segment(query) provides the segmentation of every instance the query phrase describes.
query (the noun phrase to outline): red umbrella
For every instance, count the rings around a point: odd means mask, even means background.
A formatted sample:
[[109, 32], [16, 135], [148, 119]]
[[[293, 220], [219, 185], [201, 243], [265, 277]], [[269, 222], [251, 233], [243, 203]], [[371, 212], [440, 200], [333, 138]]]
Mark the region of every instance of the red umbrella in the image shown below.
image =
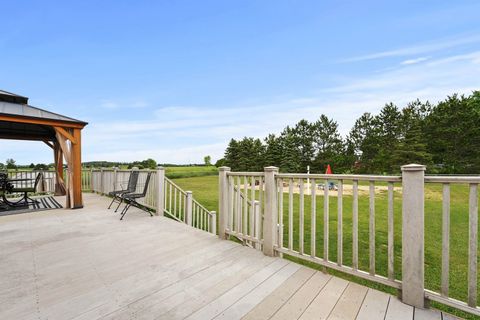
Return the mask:
[[332, 174], [333, 173], [329, 164], [328, 163], [327, 168], [325, 174]]

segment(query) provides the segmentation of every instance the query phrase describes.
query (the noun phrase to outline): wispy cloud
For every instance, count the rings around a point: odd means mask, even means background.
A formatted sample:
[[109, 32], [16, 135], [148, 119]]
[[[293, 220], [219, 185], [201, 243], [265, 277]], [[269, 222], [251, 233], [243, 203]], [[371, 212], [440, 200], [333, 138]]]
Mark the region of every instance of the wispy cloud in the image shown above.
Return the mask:
[[450, 39], [444, 39], [438, 40], [434, 42], [424, 43], [397, 49], [378, 52], [344, 59], [340, 62], [358, 62], [362, 61], [386, 58], [391, 57], [401, 57], [408, 56], [425, 54], [447, 49], [464, 45], [476, 43], [480, 43], [480, 36], [476, 35], [470, 36]]
[[420, 58], [408, 59], [401, 62], [401, 65], [410, 65], [420, 63], [426, 61], [430, 59], [430, 57], [418, 57]]
[[142, 100], [126, 101], [119, 102], [115, 100], [105, 99], [107, 100], [102, 100], [99, 104], [101, 108], [106, 109], [112, 110], [119, 109], [131, 109], [144, 108], [148, 106], [149, 105], [146, 101]]

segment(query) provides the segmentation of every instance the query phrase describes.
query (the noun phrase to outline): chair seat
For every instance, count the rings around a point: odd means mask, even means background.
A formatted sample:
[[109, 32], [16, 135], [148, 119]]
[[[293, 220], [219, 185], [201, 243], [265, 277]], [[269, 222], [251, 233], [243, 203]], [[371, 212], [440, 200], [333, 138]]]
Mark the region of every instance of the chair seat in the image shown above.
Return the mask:
[[128, 190], [118, 190], [116, 191], [112, 191], [107, 194], [111, 196], [122, 194], [127, 193], [130, 191]]
[[139, 193], [132, 193], [124, 195], [124, 198], [127, 199], [132, 199], [144, 197], [146, 195]]
[[15, 188], [11, 191], [14, 192], [33, 192], [31, 193], [35, 192], [35, 188]]

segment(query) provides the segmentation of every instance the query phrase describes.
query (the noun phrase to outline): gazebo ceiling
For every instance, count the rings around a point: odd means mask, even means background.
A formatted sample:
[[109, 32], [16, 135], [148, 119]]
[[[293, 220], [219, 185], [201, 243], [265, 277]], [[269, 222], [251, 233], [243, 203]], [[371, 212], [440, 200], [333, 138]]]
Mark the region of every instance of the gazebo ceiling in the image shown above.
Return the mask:
[[0, 121], [0, 139], [30, 140], [48, 141], [52, 141], [56, 139], [55, 136], [56, 132], [51, 126], [35, 124], [25, 123], [12, 122], [8, 121]]

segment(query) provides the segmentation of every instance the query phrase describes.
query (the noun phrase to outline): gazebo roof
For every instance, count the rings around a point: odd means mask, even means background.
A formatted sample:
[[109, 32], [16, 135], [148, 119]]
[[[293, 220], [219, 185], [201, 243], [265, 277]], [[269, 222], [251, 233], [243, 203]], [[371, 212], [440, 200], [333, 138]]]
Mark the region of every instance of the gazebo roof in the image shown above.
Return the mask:
[[84, 126], [88, 123], [62, 115], [28, 105], [28, 98], [5, 91], [0, 90], [0, 116], [18, 117], [26, 119], [48, 120], [62, 122], [80, 124], [78, 125]]

